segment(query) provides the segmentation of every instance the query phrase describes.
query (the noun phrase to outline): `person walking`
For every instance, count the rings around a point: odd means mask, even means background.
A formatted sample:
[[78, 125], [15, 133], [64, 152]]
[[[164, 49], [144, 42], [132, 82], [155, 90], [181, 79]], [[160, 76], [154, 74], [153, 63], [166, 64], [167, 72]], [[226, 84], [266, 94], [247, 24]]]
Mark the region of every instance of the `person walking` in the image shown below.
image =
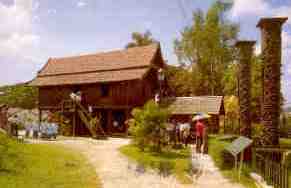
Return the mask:
[[176, 121], [175, 128], [175, 140], [176, 144], [174, 145], [177, 145], [178, 144], [179, 146], [180, 142], [180, 127], [181, 123], [177, 122]]
[[28, 138], [29, 138], [31, 130], [31, 124], [26, 123], [28, 124], [25, 125], [25, 137]]
[[203, 120], [204, 122], [203, 137], [202, 141], [203, 145], [202, 150], [203, 154], [208, 154], [208, 126], [209, 124], [207, 120]]
[[196, 129], [196, 151], [197, 153], [201, 153], [202, 152], [201, 149], [203, 142], [203, 135], [205, 126], [201, 119], [199, 119], [199, 121], [198, 119], [195, 127]]
[[33, 131], [33, 138], [36, 139], [38, 138], [39, 127], [38, 126], [35, 122], [32, 127]]

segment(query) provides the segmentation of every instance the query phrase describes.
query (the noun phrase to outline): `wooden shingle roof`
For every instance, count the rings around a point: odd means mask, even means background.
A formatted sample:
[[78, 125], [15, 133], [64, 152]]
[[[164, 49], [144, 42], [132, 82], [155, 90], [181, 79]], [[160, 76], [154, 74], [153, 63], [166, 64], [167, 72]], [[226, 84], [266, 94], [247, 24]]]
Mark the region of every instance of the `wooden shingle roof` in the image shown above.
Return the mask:
[[45, 66], [39, 72], [37, 76], [29, 85], [41, 86], [62, 85], [95, 83], [100, 82], [109, 82], [129, 80], [139, 79], [143, 77], [151, 66], [154, 58], [157, 52], [160, 48], [158, 44], [154, 44], [146, 46], [131, 48], [123, 50], [99, 53], [95, 54], [78, 56], [61, 58], [50, 58]]
[[168, 99], [167, 104], [168, 102], [168, 107], [173, 115], [191, 115], [204, 112], [205, 113], [217, 115], [222, 115], [224, 114], [223, 97], [221, 96], [197, 96], [193, 97], [178, 97], [170, 99]]

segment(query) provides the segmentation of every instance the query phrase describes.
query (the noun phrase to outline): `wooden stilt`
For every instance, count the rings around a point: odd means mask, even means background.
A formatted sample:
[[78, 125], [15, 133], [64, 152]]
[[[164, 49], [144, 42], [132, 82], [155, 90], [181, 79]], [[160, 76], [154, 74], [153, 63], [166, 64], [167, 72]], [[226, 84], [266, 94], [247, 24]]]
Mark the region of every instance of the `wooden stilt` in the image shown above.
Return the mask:
[[108, 110], [107, 113], [107, 121], [106, 126], [107, 124], [107, 130], [109, 135], [112, 135], [113, 130], [111, 129], [113, 129], [112, 126], [113, 119], [112, 116], [112, 110]]
[[238, 180], [240, 181], [241, 173], [243, 166], [244, 155], [244, 151], [242, 151], [240, 155], [240, 163], [238, 176]]
[[73, 137], [75, 137], [76, 127], [76, 107], [75, 102], [73, 108], [74, 108], [73, 117]]
[[38, 112], [39, 110], [38, 116], [39, 114], [39, 123], [38, 121], [39, 130], [41, 130], [42, 116], [42, 111], [39, 107]]
[[59, 124], [62, 125], [64, 121], [64, 117], [63, 119], [64, 113], [64, 101], [62, 101], [61, 106], [60, 120]]

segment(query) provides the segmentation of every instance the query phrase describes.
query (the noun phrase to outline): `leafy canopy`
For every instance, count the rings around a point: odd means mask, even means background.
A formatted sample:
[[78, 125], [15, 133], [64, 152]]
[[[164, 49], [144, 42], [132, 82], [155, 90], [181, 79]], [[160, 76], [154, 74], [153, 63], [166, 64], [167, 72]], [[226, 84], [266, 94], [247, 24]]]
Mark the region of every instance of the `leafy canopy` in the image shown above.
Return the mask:
[[36, 107], [38, 98], [38, 92], [37, 88], [32, 86], [28, 86], [24, 84], [19, 84], [15, 85], [9, 86], [4, 86], [0, 88], [0, 91], [4, 93], [2, 94], [4, 95], [0, 96], [0, 105], [1, 103], [9, 105], [11, 107], [17, 107], [27, 109], [31, 109]]
[[181, 34], [182, 35], [181, 39], [174, 40], [175, 52], [181, 65], [186, 68], [190, 69], [193, 74], [194, 90], [194, 94], [199, 95], [222, 95], [224, 90], [224, 72], [228, 67], [228, 66], [234, 59], [235, 51], [232, 45], [237, 38], [238, 30], [238, 25], [230, 22], [226, 20], [224, 14], [226, 7], [221, 3], [216, 3], [205, 13], [200, 10], [195, 11], [193, 14], [193, 23], [189, 26], [185, 27]]
[[131, 38], [132, 38], [132, 42], [129, 42], [126, 46], [126, 48], [129, 48], [141, 46], [145, 46], [150, 44], [157, 43], [157, 41], [153, 38], [151, 32], [149, 31], [144, 32], [146, 33], [133, 32]]

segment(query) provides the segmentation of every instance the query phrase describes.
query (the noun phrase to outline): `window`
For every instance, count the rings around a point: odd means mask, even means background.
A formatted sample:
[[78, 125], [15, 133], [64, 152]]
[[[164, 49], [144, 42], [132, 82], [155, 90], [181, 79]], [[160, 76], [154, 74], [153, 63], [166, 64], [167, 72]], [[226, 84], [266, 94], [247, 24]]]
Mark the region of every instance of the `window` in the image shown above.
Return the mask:
[[106, 84], [101, 84], [100, 88], [101, 86], [101, 96], [104, 97], [108, 96], [109, 94], [109, 86]]

